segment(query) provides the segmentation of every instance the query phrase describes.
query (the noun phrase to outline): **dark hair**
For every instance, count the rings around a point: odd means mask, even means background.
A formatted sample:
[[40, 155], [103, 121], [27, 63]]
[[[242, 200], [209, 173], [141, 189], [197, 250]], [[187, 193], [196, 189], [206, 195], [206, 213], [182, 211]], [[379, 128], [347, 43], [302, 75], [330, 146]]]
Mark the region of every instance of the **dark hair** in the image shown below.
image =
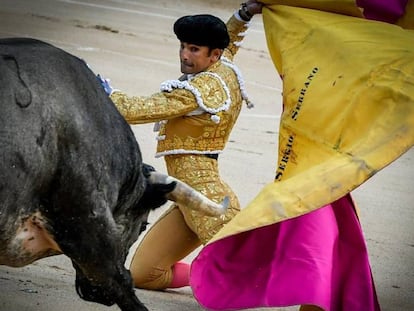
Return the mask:
[[212, 15], [206, 14], [201, 14], [199, 15], [183, 16], [174, 23], [174, 31], [179, 41], [202, 46], [206, 46], [210, 48], [216, 48], [223, 49], [227, 47], [230, 41], [226, 25], [222, 20]]

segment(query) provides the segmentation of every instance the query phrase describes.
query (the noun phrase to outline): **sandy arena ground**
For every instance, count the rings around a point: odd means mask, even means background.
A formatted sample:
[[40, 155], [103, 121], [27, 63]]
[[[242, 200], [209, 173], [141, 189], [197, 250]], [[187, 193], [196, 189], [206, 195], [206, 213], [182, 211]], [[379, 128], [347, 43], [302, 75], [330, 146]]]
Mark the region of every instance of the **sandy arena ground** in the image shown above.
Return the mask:
[[[148, 95], [158, 90], [159, 82], [179, 77], [178, 43], [171, 29], [176, 18], [186, 14], [207, 13], [214, 14], [226, 20], [241, 1], [231, 0], [204, 1], [200, 0], [35, 0], [0, 0], [0, 37], [33, 37], [49, 42], [85, 59], [95, 72], [111, 79], [113, 86], [131, 94]], [[414, 199], [414, 148], [402, 157], [354, 191], [354, 197], [361, 211], [361, 220], [369, 250], [373, 273], [379, 299], [383, 311], [414, 311], [414, 236], [412, 226], [414, 215], [413, 203]], [[244, 74], [247, 90], [257, 108], [251, 110], [244, 108], [233, 132], [225, 153], [219, 158], [223, 177], [239, 195], [242, 206], [246, 205], [264, 185], [272, 180], [276, 161], [278, 126], [281, 109], [281, 84], [267, 51], [261, 17], [256, 16], [245, 42], [236, 58], [236, 62]], [[0, 267], [0, 311], [27, 311], [118, 310], [118, 307], [108, 307], [82, 301], [76, 294], [74, 288], [74, 272], [68, 258], [62, 255], [42, 260], [23, 268]], [[192, 297], [190, 287], [178, 290], [162, 292], [136, 290], [137, 294], [150, 310], [171, 311], [192, 311], [203, 310]], [[163, 160], [154, 159], [155, 141], [151, 125], [133, 126], [145, 160], [161, 171], [165, 170]], [[165, 208], [161, 208], [151, 216], [152, 223]], [[272, 310], [297, 310], [297, 307], [267, 309]], [[191, 262], [198, 250], [186, 259]]]

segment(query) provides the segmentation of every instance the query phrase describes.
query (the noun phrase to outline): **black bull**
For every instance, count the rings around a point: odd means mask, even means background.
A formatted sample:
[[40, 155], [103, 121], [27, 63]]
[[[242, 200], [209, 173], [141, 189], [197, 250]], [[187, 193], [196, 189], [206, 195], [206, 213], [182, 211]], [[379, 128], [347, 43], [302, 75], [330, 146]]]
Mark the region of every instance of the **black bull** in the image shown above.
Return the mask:
[[[124, 265], [129, 248], [145, 227], [149, 211], [165, 203], [167, 199], [178, 199], [175, 193], [180, 183], [169, 178], [164, 178], [142, 162], [140, 150], [132, 131], [103, 90], [94, 74], [83, 61], [55, 47], [36, 40], [35, 39], [0, 39], [0, 264], [18, 267], [26, 265], [40, 258], [63, 253], [71, 259], [76, 272], [76, 290], [83, 299], [97, 302], [107, 305], [117, 304], [123, 310], [147, 310], [135, 295], [130, 274]], [[199, 198], [199, 193], [184, 197], [188, 204]], [[210, 213], [216, 215], [224, 211]]]

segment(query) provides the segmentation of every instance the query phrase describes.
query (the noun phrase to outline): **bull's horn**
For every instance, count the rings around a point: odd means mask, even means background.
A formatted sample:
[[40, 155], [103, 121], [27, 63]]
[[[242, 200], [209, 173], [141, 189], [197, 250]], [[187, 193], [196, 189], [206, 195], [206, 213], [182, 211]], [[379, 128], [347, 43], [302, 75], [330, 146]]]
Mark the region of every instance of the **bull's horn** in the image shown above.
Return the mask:
[[173, 191], [167, 194], [166, 197], [170, 200], [178, 203], [189, 208], [203, 213], [208, 216], [220, 216], [225, 214], [227, 210], [229, 203], [229, 197], [226, 196], [223, 201], [219, 204], [211, 200], [203, 195], [199, 192], [194, 189], [187, 184], [171, 176], [159, 173], [160, 172], [153, 171], [150, 175], [149, 179], [151, 183], [167, 184], [172, 182], [176, 182], [176, 186]]

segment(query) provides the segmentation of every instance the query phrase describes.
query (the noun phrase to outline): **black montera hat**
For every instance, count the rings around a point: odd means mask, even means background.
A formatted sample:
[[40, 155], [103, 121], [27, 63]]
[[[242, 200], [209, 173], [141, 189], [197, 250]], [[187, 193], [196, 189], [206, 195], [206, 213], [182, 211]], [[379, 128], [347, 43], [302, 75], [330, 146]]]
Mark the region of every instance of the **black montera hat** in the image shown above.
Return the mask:
[[183, 16], [174, 23], [174, 32], [180, 41], [197, 45], [223, 49], [227, 47], [229, 43], [229, 37], [225, 23], [220, 19], [214, 16], [206, 14], [201, 14], [199, 15]]

